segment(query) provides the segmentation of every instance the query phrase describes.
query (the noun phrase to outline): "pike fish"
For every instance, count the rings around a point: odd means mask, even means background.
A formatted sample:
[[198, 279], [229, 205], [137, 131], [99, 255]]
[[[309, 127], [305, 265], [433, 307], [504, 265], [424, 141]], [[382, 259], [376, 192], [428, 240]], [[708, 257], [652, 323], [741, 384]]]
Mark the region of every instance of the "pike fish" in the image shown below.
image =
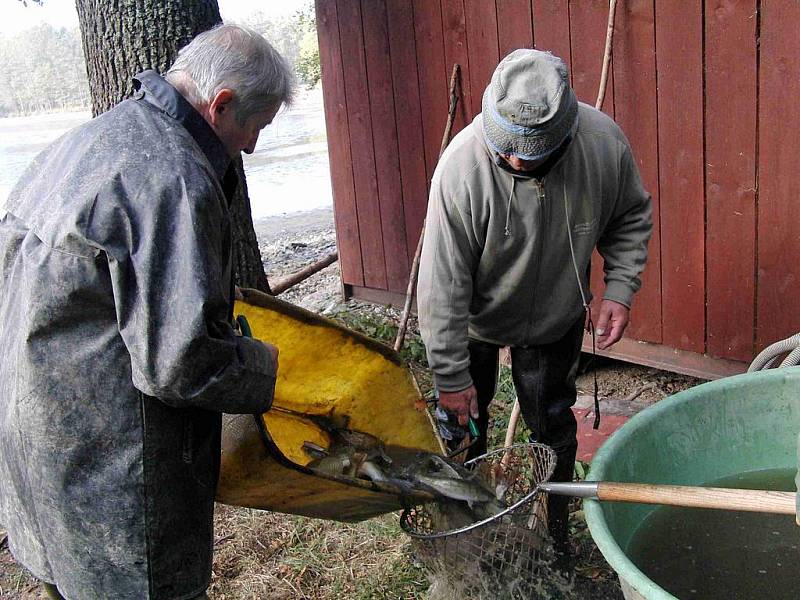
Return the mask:
[[508, 507], [502, 500], [502, 489], [500, 499], [495, 493], [477, 474], [456, 462], [436, 454], [424, 452], [402, 454], [393, 458], [388, 455], [384, 446], [377, 438], [367, 433], [339, 427], [331, 427], [328, 431], [332, 443], [327, 449], [311, 442], [304, 442], [303, 449], [312, 459], [308, 467], [329, 475], [355, 477], [387, 485], [408, 499], [436, 497], [441, 505], [441, 512], [460, 527], [494, 516]]

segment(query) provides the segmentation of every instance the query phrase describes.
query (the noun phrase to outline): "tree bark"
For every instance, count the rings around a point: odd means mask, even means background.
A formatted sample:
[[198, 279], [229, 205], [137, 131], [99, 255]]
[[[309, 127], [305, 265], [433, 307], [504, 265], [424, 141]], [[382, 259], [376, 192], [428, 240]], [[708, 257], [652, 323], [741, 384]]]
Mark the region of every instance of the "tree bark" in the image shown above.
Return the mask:
[[[221, 21], [217, 0], [76, 0], [92, 103], [93, 117], [102, 114], [132, 94], [132, 77], [143, 70], [151, 68], [163, 74], [174, 60], [179, 49], [199, 33], [208, 29]], [[240, 184], [231, 208], [233, 224], [233, 259], [236, 283], [241, 287], [248, 287], [270, 292], [261, 259], [253, 224], [244, 172], [240, 158], [237, 162]]]

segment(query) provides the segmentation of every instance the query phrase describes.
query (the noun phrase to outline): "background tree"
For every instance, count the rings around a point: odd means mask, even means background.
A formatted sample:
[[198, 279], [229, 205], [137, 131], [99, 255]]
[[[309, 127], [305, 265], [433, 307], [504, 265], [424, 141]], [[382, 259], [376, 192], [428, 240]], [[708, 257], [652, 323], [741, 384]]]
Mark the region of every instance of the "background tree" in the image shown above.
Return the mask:
[[12, 36], [0, 36], [0, 86], [5, 92], [0, 99], [0, 116], [12, 114], [27, 114], [85, 108], [89, 102], [88, 86], [78, 29], [55, 28], [48, 24], [44, 23]]
[[[144, 69], [153, 69], [162, 73], [171, 65], [179, 49], [199, 33], [222, 21], [216, 0], [76, 0], [92, 105], [93, 117], [104, 112], [132, 94], [132, 76]], [[233, 250], [236, 283], [243, 287], [252, 287], [269, 292], [269, 287], [261, 258], [253, 223], [242, 161], [237, 159], [236, 166], [240, 179], [240, 185], [232, 206]]]

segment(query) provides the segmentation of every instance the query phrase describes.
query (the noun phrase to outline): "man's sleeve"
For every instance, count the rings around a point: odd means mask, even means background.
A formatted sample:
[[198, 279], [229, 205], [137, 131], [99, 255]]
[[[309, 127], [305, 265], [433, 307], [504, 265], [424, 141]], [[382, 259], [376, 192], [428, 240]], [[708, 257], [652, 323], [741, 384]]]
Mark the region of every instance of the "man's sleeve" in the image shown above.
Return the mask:
[[440, 391], [459, 391], [470, 386], [472, 382], [469, 372], [468, 335], [469, 307], [472, 295], [472, 275], [476, 258], [470, 246], [466, 225], [470, 220], [469, 216], [462, 213], [453, 201], [445, 196], [435, 177], [428, 206], [420, 268], [418, 291], [418, 308], [421, 334], [426, 347], [429, 365], [433, 372], [436, 386]]
[[641, 287], [640, 275], [644, 268], [647, 257], [647, 247], [652, 229], [651, 202], [650, 196], [645, 190], [629, 147], [625, 147], [620, 164], [620, 184], [618, 194], [611, 217], [598, 243], [598, 249], [604, 260], [605, 281], [606, 285], [604, 297], [630, 307], [634, 293]]
[[270, 352], [260, 341], [236, 336], [228, 319], [229, 280], [223, 270], [227, 264], [225, 233], [229, 230], [227, 213], [222, 209], [218, 190], [204, 173], [164, 175], [167, 180], [147, 181], [131, 200], [124, 193], [114, 196], [114, 209], [95, 219], [95, 228], [118, 230], [110, 239], [107, 253], [119, 329], [131, 358], [133, 383], [141, 392], [174, 406], [194, 406], [227, 413], [260, 413], [268, 408], [274, 392], [275, 374]]

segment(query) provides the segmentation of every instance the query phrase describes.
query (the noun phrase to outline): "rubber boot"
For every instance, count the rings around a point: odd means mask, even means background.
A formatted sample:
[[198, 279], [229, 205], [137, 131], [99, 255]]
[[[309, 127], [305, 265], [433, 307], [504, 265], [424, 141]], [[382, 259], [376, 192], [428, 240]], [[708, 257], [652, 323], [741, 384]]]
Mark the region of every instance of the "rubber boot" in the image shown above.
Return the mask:
[[43, 582], [42, 585], [49, 598], [53, 600], [66, 600], [60, 593], [55, 585], [49, 583]]

